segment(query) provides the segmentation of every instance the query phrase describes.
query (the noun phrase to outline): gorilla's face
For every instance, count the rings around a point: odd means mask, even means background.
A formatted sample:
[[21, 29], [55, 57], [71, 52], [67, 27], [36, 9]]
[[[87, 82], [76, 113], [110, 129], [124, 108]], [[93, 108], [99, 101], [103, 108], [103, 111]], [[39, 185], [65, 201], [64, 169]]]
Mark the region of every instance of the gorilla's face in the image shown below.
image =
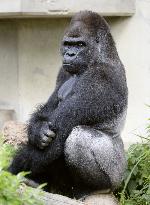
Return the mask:
[[91, 36], [88, 35], [87, 29], [83, 29], [83, 25], [80, 24], [73, 26], [69, 29], [69, 31], [64, 37], [62, 43], [61, 52], [62, 50], [63, 64], [63, 68], [68, 72], [74, 74], [79, 74], [84, 72], [89, 66], [90, 62], [92, 58], [92, 51], [95, 46]]
[[69, 72], [74, 74], [75, 73], [82, 73], [88, 66], [90, 60], [89, 55], [89, 46], [87, 41], [82, 37], [65, 37], [63, 41], [62, 51], [63, 59], [63, 66], [65, 70]]

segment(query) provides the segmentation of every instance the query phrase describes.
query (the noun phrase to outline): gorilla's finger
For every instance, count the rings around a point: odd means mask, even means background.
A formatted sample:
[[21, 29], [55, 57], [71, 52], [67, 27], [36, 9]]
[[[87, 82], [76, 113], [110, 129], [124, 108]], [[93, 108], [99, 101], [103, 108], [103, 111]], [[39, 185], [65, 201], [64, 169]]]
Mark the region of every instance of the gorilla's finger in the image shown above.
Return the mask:
[[46, 136], [47, 135], [42, 135], [41, 140], [43, 143], [47, 143], [51, 142], [52, 139], [51, 138]]
[[46, 148], [49, 144], [50, 143], [46, 143], [42, 142], [39, 146], [40, 149], [42, 149]]
[[47, 125], [52, 126], [52, 123], [50, 122], [47, 123], [49, 124]]
[[47, 142], [42, 142], [41, 145], [43, 147], [45, 147], [49, 145], [49, 143]]
[[54, 132], [50, 130], [46, 130], [45, 132], [44, 130], [44, 135], [46, 135], [48, 137], [54, 138], [55, 137], [55, 133]]

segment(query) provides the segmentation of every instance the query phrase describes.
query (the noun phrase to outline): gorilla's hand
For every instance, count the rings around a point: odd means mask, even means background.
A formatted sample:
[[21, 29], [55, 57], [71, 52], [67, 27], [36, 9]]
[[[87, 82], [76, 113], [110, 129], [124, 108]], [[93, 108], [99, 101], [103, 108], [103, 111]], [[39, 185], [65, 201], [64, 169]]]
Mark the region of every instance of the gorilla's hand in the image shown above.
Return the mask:
[[56, 135], [50, 128], [51, 123], [49, 122], [44, 122], [41, 128], [40, 132], [39, 147], [41, 149], [43, 149], [49, 145], [51, 141], [55, 138]]
[[28, 138], [30, 143], [37, 146], [38, 148], [43, 149], [48, 146], [55, 137], [56, 135], [51, 129], [51, 123], [46, 121], [41, 121], [40, 120], [36, 121], [31, 127], [31, 124], [29, 124], [28, 129]]

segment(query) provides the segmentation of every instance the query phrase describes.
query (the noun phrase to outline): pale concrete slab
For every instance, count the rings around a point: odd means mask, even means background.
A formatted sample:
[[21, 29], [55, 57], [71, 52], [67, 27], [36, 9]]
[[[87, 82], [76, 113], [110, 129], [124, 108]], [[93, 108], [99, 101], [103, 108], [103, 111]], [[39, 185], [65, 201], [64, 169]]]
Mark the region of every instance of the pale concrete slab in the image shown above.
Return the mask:
[[81, 10], [91, 10], [97, 12], [102, 15], [105, 16], [128, 16], [132, 15], [135, 11], [135, 0], [91, 0], [93, 1], [85, 0], [58, 0], [60, 1], [54, 0], [12, 0], [14, 1], [6, 0], [0, 0], [0, 17], [6, 18], [7, 17], [60, 17], [69, 17], [73, 15], [77, 12]]

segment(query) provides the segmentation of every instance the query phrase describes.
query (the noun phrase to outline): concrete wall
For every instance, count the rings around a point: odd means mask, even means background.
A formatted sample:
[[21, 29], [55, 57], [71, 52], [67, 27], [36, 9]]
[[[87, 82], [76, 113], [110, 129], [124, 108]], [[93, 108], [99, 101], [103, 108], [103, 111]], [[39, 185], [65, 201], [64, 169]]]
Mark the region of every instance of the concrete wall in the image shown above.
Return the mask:
[[1, 126], [4, 120], [14, 119], [15, 115], [14, 111], [15, 109], [17, 113], [18, 111], [18, 68], [17, 63], [18, 65], [17, 45], [17, 32], [16, 23], [5, 20], [0, 22], [0, 126]]
[[[1, 75], [0, 86], [0, 119], [4, 121], [8, 119], [8, 112], [6, 116], [3, 111], [8, 109], [9, 113], [9, 118], [15, 118], [15, 114], [11, 111], [14, 110], [18, 121], [23, 121], [27, 120], [35, 105], [41, 102], [45, 102], [54, 89], [56, 77], [61, 63], [61, 58], [59, 54], [59, 49], [60, 41], [63, 35], [64, 30], [68, 24], [70, 19], [64, 19], [32, 19], [4, 20], [0, 20], [0, 71]], [[147, 123], [146, 119], [150, 116], [150, 109], [145, 105], [150, 103], [150, 23], [150, 1], [146, 0], [137, 0], [136, 7], [136, 14], [132, 17], [115, 17], [107, 19], [110, 25], [112, 33], [116, 42], [119, 54], [126, 68], [129, 91], [129, 106], [126, 125], [123, 134], [123, 138], [126, 145], [133, 142], [139, 139], [135, 135], [135, 133], [141, 134], [145, 131], [143, 129]]]
[[56, 77], [59, 69], [61, 65], [61, 59], [59, 55], [59, 48], [61, 39], [65, 28], [68, 21], [61, 19], [59, 20], [25, 20], [17, 21], [18, 27], [19, 27], [18, 32], [18, 54], [19, 58], [18, 62], [19, 72], [19, 92], [20, 106], [19, 119], [24, 120], [28, 118], [28, 114], [37, 103], [44, 102], [46, 101], [48, 97], [52, 92], [55, 86]]
[[128, 83], [129, 91], [129, 103], [127, 119], [125, 128], [123, 133], [123, 137], [125, 142], [125, 144], [132, 143], [140, 139], [135, 134], [141, 135], [145, 132], [145, 128], [147, 125], [147, 119], [150, 118], [150, 106], [148, 109], [147, 105], [150, 104], [150, 0], [137, 0], [136, 7], [136, 12], [134, 16], [130, 18], [118, 18], [110, 19], [110, 23], [113, 35], [116, 41], [119, 54], [126, 68], [127, 79]]

